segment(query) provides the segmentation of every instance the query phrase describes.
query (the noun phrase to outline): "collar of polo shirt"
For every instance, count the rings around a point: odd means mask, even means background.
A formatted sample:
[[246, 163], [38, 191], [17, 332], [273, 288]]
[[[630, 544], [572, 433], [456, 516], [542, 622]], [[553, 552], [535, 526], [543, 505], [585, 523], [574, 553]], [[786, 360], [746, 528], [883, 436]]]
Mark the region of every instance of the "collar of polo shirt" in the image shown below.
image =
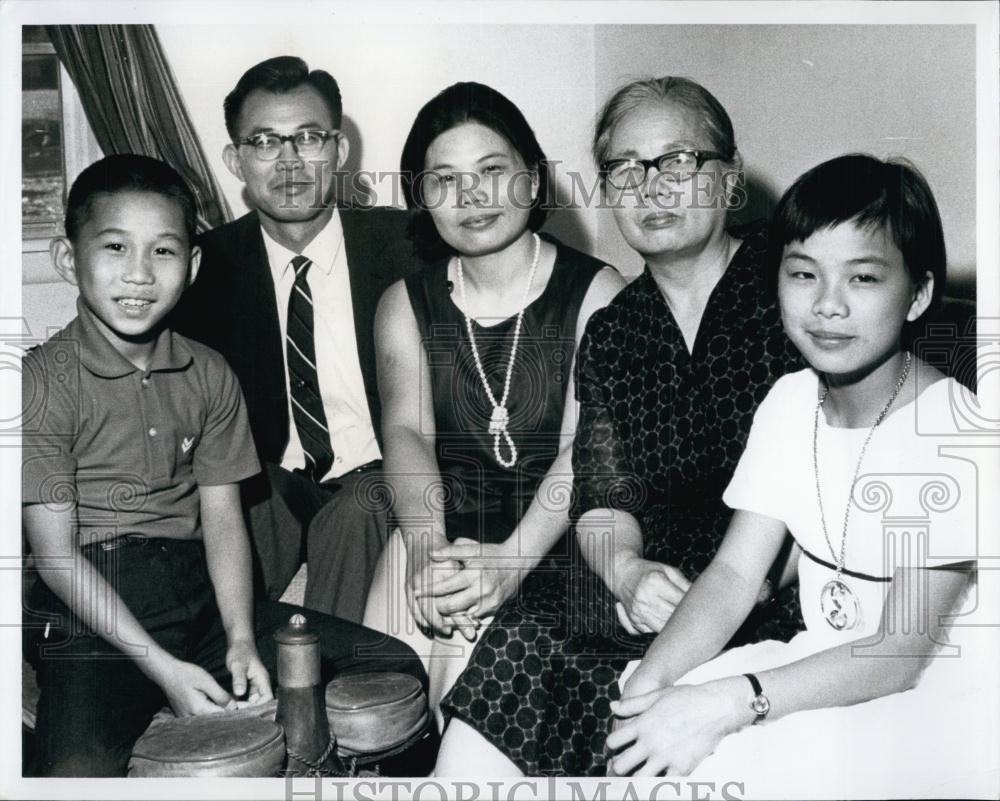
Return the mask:
[[[93, 374], [106, 378], [122, 377], [139, 369], [114, 348], [98, 328], [93, 315], [79, 297], [77, 301], [78, 323], [72, 333], [68, 327], [67, 332], [78, 342], [80, 351], [79, 356], [81, 363]], [[165, 326], [158, 335], [150, 362], [149, 372], [184, 369], [192, 362], [193, 356], [187, 345]]]

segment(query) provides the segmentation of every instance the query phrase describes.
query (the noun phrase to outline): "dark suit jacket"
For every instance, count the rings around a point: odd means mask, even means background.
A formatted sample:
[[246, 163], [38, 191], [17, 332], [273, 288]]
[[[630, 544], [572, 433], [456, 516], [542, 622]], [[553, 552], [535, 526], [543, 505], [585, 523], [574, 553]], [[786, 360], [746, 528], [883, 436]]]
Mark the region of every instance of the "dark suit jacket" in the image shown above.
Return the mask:
[[[201, 270], [194, 284], [186, 291], [172, 317], [173, 328], [220, 351], [238, 376], [246, 401], [251, 426], [259, 454], [265, 460], [278, 463], [287, 443], [289, 426], [287, 390], [284, 377], [283, 352], [275, 292], [257, 213], [253, 212], [200, 236], [197, 243], [203, 250]], [[405, 232], [405, 212], [389, 208], [339, 208], [349, 272], [358, 355], [373, 426], [381, 444], [379, 397], [377, 392], [374, 339], [374, 317], [378, 300], [388, 285], [422, 266], [413, 254]]]

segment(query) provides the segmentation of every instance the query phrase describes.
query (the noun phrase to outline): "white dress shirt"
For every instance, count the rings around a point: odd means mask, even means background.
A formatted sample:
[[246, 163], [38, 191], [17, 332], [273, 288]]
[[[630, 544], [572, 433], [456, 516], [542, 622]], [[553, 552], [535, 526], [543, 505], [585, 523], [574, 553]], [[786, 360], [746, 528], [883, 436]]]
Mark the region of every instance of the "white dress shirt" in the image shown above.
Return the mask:
[[[338, 477], [370, 461], [382, 459], [373, 427], [358, 356], [348, 267], [339, 212], [335, 209], [330, 221], [302, 252], [312, 263], [306, 278], [313, 299], [315, 351], [319, 386], [334, 454], [333, 464], [321, 481]], [[288, 302], [296, 278], [290, 262], [297, 254], [277, 242], [261, 229], [275, 288], [281, 334], [286, 388], [288, 384], [286, 341]], [[291, 410], [291, 394], [288, 390], [289, 439], [280, 465], [290, 471], [305, 466], [305, 456]]]

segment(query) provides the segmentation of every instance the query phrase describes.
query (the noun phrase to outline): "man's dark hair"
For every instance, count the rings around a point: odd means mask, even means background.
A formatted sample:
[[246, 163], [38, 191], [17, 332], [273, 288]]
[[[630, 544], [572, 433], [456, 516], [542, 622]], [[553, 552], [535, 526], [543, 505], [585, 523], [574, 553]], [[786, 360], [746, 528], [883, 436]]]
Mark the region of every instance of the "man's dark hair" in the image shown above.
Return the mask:
[[401, 158], [401, 182], [409, 217], [409, 233], [417, 253], [427, 260], [453, 254], [453, 250], [440, 237], [428, 210], [421, 199], [419, 183], [425, 168], [426, 153], [433, 140], [443, 133], [463, 123], [476, 122], [494, 131], [505, 139], [519, 155], [528, 169], [537, 173], [539, 183], [537, 196], [532, 206], [527, 225], [533, 231], [540, 229], [549, 211], [548, 194], [549, 179], [546, 157], [533, 131], [518, 107], [498, 91], [479, 83], [465, 82], [449, 86], [433, 98], [418, 112], [405, 143]]
[[866, 154], [848, 154], [824, 162], [801, 175], [781, 198], [774, 214], [769, 237], [769, 265], [771, 275], [776, 279], [785, 246], [793, 242], [804, 241], [819, 229], [829, 229], [848, 221], [868, 230], [885, 228], [902, 254], [906, 266], [914, 282], [922, 285], [928, 270], [934, 276], [931, 310], [937, 303], [946, 286], [946, 251], [943, 229], [937, 205], [927, 181], [915, 167], [902, 160], [883, 161]]
[[92, 204], [97, 197], [125, 192], [151, 192], [175, 201], [182, 212], [189, 244], [193, 242], [196, 230], [196, 203], [194, 195], [187, 184], [175, 170], [163, 161], [136, 154], [116, 154], [104, 158], [86, 167], [75, 180], [68, 194], [65, 219], [65, 231], [68, 238], [75, 242], [82, 228], [88, 220]]
[[227, 131], [231, 140], [235, 142], [237, 135], [236, 124], [246, 98], [251, 92], [258, 89], [277, 94], [284, 94], [302, 86], [310, 86], [322, 96], [329, 108], [334, 128], [340, 128], [342, 121], [342, 101], [339, 87], [332, 75], [322, 70], [310, 71], [305, 61], [295, 56], [280, 56], [263, 61], [252, 67], [243, 74], [234, 88], [225, 98], [223, 107]]

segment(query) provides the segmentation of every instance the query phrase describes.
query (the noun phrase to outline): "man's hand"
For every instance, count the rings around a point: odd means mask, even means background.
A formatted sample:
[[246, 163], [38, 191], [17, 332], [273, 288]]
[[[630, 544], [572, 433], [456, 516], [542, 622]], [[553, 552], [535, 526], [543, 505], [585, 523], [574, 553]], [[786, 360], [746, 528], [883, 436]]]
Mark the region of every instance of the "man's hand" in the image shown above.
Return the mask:
[[150, 674], [159, 685], [166, 695], [175, 715], [181, 717], [219, 713], [235, 707], [235, 701], [214, 679], [207, 671], [195, 664], [171, 657]]
[[[236, 640], [228, 647], [225, 664], [232, 677], [233, 694], [239, 707], [264, 703], [274, 698], [268, 673], [260, 659], [254, 642], [249, 640]], [[245, 695], [245, 700], [240, 700]]]
[[615, 567], [614, 593], [618, 601], [616, 608], [621, 624], [629, 634], [658, 633], [664, 626], [691, 585], [690, 581], [675, 567], [631, 556]]

